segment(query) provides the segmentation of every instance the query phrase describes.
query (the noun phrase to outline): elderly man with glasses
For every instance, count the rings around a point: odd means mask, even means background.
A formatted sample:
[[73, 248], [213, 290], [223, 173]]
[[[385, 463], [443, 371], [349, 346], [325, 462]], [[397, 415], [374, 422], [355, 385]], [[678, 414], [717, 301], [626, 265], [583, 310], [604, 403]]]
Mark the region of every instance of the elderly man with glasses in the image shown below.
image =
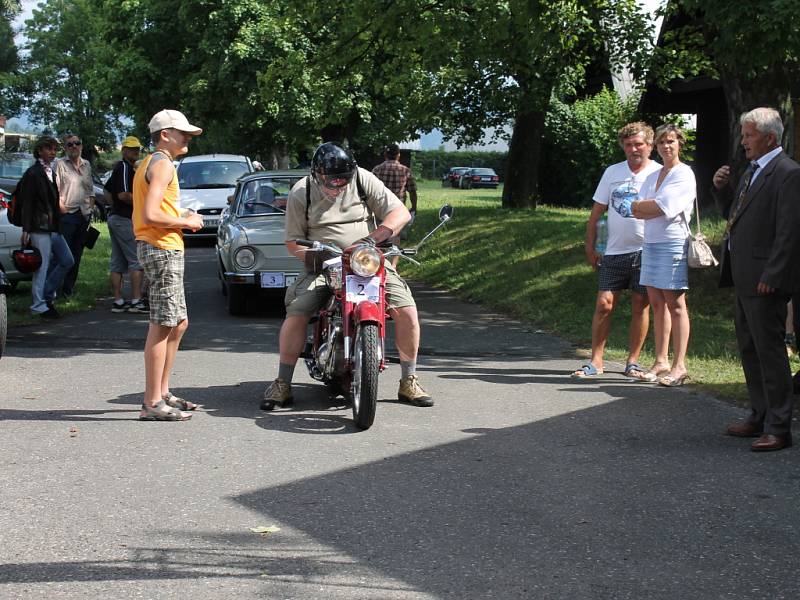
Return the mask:
[[66, 156], [56, 162], [55, 172], [63, 213], [60, 223], [60, 229], [69, 247], [75, 262], [73, 266], [64, 279], [61, 292], [64, 298], [72, 297], [77, 279], [86, 236], [94, 203], [94, 192], [90, 162], [81, 157], [82, 141], [77, 135], [68, 135], [64, 141]]

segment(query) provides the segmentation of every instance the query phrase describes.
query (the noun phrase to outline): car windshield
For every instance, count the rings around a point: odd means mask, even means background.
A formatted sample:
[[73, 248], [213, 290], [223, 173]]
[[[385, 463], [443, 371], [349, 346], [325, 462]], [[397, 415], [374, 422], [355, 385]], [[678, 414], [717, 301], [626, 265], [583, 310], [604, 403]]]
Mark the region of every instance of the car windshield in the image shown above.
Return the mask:
[[249, 170], [247, 163], [230, 161], [212, 161], [207, 162], [181, 162], [178, 168], [179, 185], [181, 189], [199, 189], [232, 188], [236, 186], [236, 181], [243, 175], [247, 174]]
[[492, 176], [496, 174], [493, 169], [487, 168], [476, 168], [471, 170], [472, 175], [492, 175]]
[[0, 177], [12, 179], [20, 179], [24, 173], [34, 162], [32, 155], [0, 155]]
[[235, 211], [236, 215], [241, 217], [270, 214], [284, 214], [289, 192], [296, 182], [300, 180], [303, 176], [288, 176], [283, 177], [260, 178], [246, 182], [240, 192]]

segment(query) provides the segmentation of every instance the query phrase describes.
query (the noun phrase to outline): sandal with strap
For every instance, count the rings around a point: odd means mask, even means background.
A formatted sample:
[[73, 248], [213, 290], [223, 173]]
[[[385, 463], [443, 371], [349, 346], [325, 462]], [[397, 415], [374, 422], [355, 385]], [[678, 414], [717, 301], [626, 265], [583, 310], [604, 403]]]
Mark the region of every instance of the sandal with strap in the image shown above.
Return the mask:
[[146, 421], [185, 421], [190, 419], [192, 415], [181, 411], [174, 407], [168, 406], [164, 400], [161, 400], [155, 407], [144, 406], [139, 416], [139, 420]]
[[624, 370], [623, 374], [628, 377], [631, 377], [637, 379], [641, 379], [643, 374], [646, 372], [637, 362], [632, 362], [627, 364]]
[[168, 406], [184, 411], [193, 411], [197, 409], [199, 405], [174, 395], [170, 392], [161, 397]]
[[573, 378], [580, 378], [593, 377], [603, 373], [603, 371], [598, 369], [591, 363], [586, 363], [579, 368], [570, 375]]

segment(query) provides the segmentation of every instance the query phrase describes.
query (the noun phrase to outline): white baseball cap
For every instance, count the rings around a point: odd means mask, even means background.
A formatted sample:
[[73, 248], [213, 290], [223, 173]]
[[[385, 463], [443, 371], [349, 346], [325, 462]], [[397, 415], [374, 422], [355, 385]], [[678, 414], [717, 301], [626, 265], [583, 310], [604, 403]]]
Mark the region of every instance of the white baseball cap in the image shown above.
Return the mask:
[[153, 116], [148, 124], [150, 133], [154, 133], [166, 129], [173, 129], [194, 135], [201, 135], [202, 129], [190, 124], [184, 114], [176, 110], [164, 109]]

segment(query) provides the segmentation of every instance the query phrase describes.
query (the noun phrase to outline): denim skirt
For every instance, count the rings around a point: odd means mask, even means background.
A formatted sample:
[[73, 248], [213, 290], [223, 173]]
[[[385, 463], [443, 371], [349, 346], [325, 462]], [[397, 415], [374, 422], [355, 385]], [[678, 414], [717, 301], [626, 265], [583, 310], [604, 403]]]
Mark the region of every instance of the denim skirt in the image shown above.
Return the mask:
[[688, 264], [687, 259], [688, 239], [677, 239], [660, 242], [644, 244], [642, 254], [640, 284], [664, 290], [688, 290]]

